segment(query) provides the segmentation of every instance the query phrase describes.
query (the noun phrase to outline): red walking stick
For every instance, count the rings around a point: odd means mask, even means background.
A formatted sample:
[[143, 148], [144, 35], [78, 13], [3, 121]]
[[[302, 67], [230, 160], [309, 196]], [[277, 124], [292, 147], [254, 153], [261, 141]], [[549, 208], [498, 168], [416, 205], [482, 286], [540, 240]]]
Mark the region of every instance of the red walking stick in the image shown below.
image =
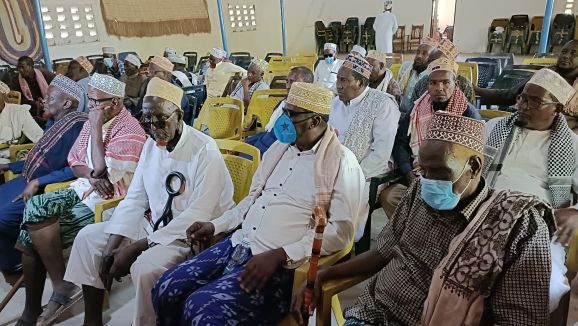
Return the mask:
[[302, 317], [305, 325], [308, 325], [310, 307], [313, 297], [318, 268], [318, 262], [319, 262], [324, 230], [327, 223], [327, 218], [324, 210], [318, 206], [314, 206], [313, 214], [316, 223], [315, 230], [315, 234], [312, 247], [312, 252], [310, 260], [310, 266], [308, 271], [306, 287], [303, 296], [303, 301], [301, 311]]

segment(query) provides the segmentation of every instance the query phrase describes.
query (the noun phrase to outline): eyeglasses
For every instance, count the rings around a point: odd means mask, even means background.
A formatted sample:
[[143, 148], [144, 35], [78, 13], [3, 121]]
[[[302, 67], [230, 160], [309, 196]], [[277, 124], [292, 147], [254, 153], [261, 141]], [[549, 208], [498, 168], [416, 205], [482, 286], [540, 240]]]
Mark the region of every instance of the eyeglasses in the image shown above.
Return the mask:
[[88, 97], [88, 103], [93, 107], [97, 107], [106, 102], [111, 101], [115, 98], [114, 97], [101, 99], [96, 99]]
[[528, 110], [537, 110], [541, 108], [546, 105], [557, 104], [559, 103], [557, 102], [544, 102], [538, 99], [530, 97], [524, 94], [519, 94], [516, 98], [518, 104], [520, 104], [524, 101], [527, 105]]
[[167, 117], [161, 120], [157, 120], [153, 121], [152, 119], [152, 115], [148, 114], [149, 115], [145, 114], [143, 116], [143, 122], [147, 124], [151, 125], [155, 127], [155, 129], [163, 129], [166, 127], [167, 123], [173, 116], [177, 111], [175, 111]]
[[330, 58], [335, 56], [332, 54], [324, 54], [324, 58]]

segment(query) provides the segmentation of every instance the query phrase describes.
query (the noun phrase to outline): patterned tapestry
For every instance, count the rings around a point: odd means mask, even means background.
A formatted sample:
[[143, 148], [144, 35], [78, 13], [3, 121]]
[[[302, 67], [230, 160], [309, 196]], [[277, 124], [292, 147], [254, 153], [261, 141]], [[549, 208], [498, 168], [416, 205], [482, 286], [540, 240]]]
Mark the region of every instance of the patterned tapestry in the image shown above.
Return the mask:
[[19, 57], [24, 56], [28, 56], [32, 58], [36, 61], [41, 59], [42, 55], [42, 50], [40, 44], [40, 37], [37, 23], [35, 17], [32, 1], [12, 0], [0, 0], [0, 58], [10, 64], [16, 65]]
[[168, 1], [156, 0], [101, 0], [101, 7], [103, 18], [108, 35], [112, 35], [130, 37], [146, 37], [176, 34], [207, 33], [211, 32], [211, 25], [206, 0], [170, 0], [170, 6]]

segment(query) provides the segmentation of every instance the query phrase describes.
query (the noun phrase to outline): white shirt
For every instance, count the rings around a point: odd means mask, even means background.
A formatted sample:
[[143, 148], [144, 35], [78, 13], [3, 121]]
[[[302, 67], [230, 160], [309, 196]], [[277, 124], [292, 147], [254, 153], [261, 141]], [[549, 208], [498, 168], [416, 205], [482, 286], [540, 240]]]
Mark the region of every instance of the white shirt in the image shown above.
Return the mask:
[[344, 61], [340, 59], [335, 59], [333, 64], [329, 65], [323, 60], [320, 61], [315, 69], [314, 76], [314, 83], [329, 89], [336, 93], [335, 85], [337, 80], [337, 75]]
[[[154, 140], [149, 138], [143, 148], [132, 182], [124, 199], [115, 210], [110, 222], [104, 231], [111, 234], [118, 234], [136, 240], [148, 234], [148, 240], [163, 245], [168, 245], [176, 240], [186, 239], [186, 229], [196, 221], [210, 221], [235, 205], [232, 200], [234, 188], [228, 171], [218, 147], [214, 140], [184, 123], [182, 135], [172, 152], [168, 152], [166, 148], [157, 146]], [[172, 207], [173, 221], [153, 233], [153, 226], [161, 216], [168, 197], [165, 187], [165, 179], [173, 170], [182, 173], [186, 179], [185, 192], [173, 199]], [[150, 207], [152, 218], [150, 223], [144, 217], [144, 213]], [[175, 179], [173, 186], [175, 190], [179, 183]]]
[[207, 89], [207, 96], [210, 98], [221, 97], [230, 78], [236, 73], [240, 73], [246, 75], [247, 71], [241, 67], [237, 66], [230, 62], [224, 62], [224, 61], [217, 64], [215, 68], [208, 68], [207, 72], [205, 76], [205, 82]]
[[[240, 82], [239, 82], [229, 97], [243, 101], [245, 100], [244, 95], [244, 89]], [[269, 85], [263, 80], [257, 81], [257, 85], [249, 86], [250, 92], [252, 97], [252, 92], [259, 90], [269, 90]], [[251, 93], [251, 87], [255, 87], [254, 88]]]
[[269, 121], [265, 127], [266, 132], [273, 130], [275, 124], [278, 118], [283, 114], [283, 110], [285, 106], [286, 100], [287, 99], [283, 99], [277, 106], [273, 112], [271, 116]]
[[376, 50], [380, 52], [387, 53], [393, 53], [393, 36], [396, 32], [398, 28], [397, 20], [395, 15], [390, 12], [385, 12], [378, 15], [377, 16], [374, 22], [373, 29], [376, 31], [375, 36]]
[[174, 71], [170, 74], [180, 82], [182, 88], [183, 87], [188, 87], [193, 86], [193, 84], [185, 73], [181, 71]]
[[[373, 124], [372, 137], [367, 140], [370, 145], [367, 153], [360, 163], [366, 178], [374, 177], [383, 174], [389, 170], [389, 165], [388, 163], [391, 159], [391, 155], [400, 117], [400, 112], [395, 101], [389, 95], [388, 100], [382, 103], [382, 109]], [[356, 126], [350, 126], [356, 111], [358, 110], [363, 99], [369, 90], [368, 86], [361, 95], [350, 101], [349, 105], [344, 104], [337, 96], [332, 100], [329, 124], [338, 130], [339, 140], [343, 143], [348, 129]]]
[[42, 137], [43, 131], [33, 118], [29, 111], [31, 105], [19, 105], [10, 103], [6, 103], [4, 108], [0, 113], [0, 143], [8, 143], [19, 139], [23, 134], [31, 141], [35, 143]]
[[[237, 245], [244, 239], [249, 243], [253, 255], [282, 247], [290, 259], [296, 262], [301, 262], [311, 253], [314, 231], [310, 227], [312, 211], [315, 203], [315, 162], [318, 144], [312, 150], [300, 152], [295, 146], [290, 146], [278, 163], [268, 180], [261, 195], [249, 209], [245, 217], [241, 214], [251, 203], [251, 198], [247, 197], [234, 208], [212, 222], [215, 226], [215, 234], [233, 230], [242, 223], [242, 229], [235, 232], [231, 239], [233, 245]], [[357, 222], [358, 214], [363, 203], [364, 177], [355, 157], [351, 151], [341, 145], [342, 152], [340, 165], [328, 214], [329, 222], [324, 231], [322, 249], [322, 255], [334, 253], [342, 249], [352, 240]], [[260, 167], [253, 178], [250, 194], [254, 190], [262, 172]], [[265, 153], [263, 160], [268, 161], [268, 153]]]
[[[549, 203], [552, 203], [552, 198], [548, 184], [548, 151], [550, 144], [550, 131], [540, 131], [521, 128], [516, 127], [517, 131], [512, 145], [504, 160], [501, 172], [497, 178], [494, 187], [497, 189], [510, 189], [534, 195]], [[578, 135], [571, 133], [572, 135], [575, 159], [575, 163], [573, 168], [572, 187], [573, 191], [578, 193]], [[487, 121], [485, 128], [485, 139], [487, 140], [491, 132], [500, 118]], [[502, 151], [498, 151], [495, 157], [500, 157]], [[577, 204], [574, 208], [578, 208]]]

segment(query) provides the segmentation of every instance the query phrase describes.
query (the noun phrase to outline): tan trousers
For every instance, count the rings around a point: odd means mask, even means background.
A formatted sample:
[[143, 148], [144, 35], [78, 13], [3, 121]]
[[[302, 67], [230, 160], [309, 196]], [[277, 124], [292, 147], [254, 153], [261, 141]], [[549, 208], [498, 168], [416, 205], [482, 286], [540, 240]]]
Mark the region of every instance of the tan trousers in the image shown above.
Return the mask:
[[408, 189], [404, 184], [395, 183], [390, 185], [381, 192], [378, 199], [388, 218], [391, 219], [401, 199]]
[[[158, 245], [148, 249], [140, 255], [130, 269], [131, 277], [136, 293], [135, 298], [136, 302], [132, 325], [137, 326], [156, 325], [156, 316], [152, 304], [151, 292], [158, 278], [168, 269], [184, 261], [189, 253], [190, 248], [175, 241], [175, 245], [164, 246]], [[75, 284], [92, 286], [101, 289], [105, 289], [99, 275], [102, 254], [107, 244], [110, 234], [104, 232], [107, 222], [86, 225], [78, 234], [73, 245], [64, 279]], [[125, 241], [121, 246], [129, 245], [130, 241]]]

